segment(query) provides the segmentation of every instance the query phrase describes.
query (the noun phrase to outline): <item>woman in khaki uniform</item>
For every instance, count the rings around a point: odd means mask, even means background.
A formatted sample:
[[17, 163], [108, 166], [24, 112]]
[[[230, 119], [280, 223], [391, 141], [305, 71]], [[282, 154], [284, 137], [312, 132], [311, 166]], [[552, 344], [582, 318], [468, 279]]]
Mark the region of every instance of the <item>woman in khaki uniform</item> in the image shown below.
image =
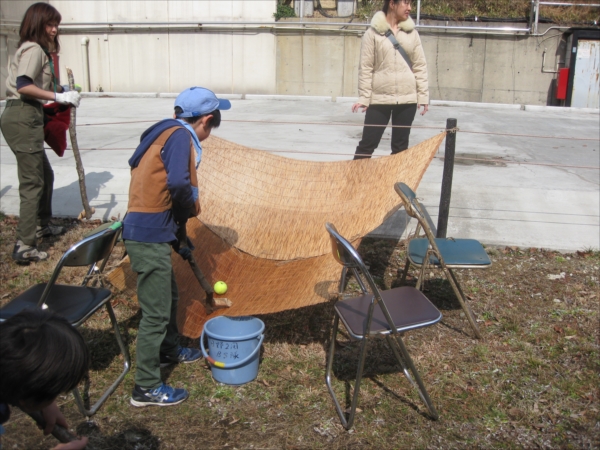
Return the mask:
[[[429, 97], [426, 61], [420, 39], [414, 23], [410, 16], [411, 0], [386, 0], [382, 11], [377, 12], [372, 19], [371, 26], [365, 33], [362, 39], [359, 69], [359, 101], [352, 106], [353, 113], [361, 110], [366, 113], [362, 139], [357, 147], [354, 159], [370, 158], [379, 143], [391, 116], [393, 126], [402, 126], [407, 128], [393, 128], [391, 146], [393, 155], [408, 148], [410, 129], [418, 108], [422, 108], [422, 115], [428, 111]], [[394, 38], [404, 51], [404, 55], [394, 47]]]
[[9, 146], [16, 157], [19, 181], [20, 209], [20, 219], [17, 229], [17, 241], [14, 247], [12, 256], [15, 261], [25, 263], [47, 259], [48, 254], [37, 249], [37, 239], [64, 233], [64, 228], [51, 225], [50, 220], [52, 216], [52, 198], [54, 174], [44, 149], [44, 135], [43, 104], [50, 101], [78, 106], [80, 97], [77, 91], [67, 92], [68, 88], [57, 85], [50, 53], [59, 51], [58, 26], [61, 20], [61, 15], [54, 7], [46, 3], [37, 3], [30, 6], [26, 12], [21, 24], [19, 46], [8, 68], [8, 75], [6, 83], [6, 107], [0, 120], [0, 127]]

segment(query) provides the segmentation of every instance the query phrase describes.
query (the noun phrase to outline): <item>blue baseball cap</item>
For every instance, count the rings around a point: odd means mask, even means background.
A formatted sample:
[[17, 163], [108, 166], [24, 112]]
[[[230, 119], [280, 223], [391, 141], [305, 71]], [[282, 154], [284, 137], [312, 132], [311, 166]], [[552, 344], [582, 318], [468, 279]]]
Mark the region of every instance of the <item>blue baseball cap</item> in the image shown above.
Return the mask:
[[227, 110], [231, 108], [231, 104], [229, 100], [217, 98], [213, 92], [205, 88], [199, 87], [192, 87], [185, 90], [179, 94], [175, 101], [175, 107], [179, 106], [184, 111], [176, 116], [180, 118], [198, 117], [212, 112], [218, 109], [221, 110]]

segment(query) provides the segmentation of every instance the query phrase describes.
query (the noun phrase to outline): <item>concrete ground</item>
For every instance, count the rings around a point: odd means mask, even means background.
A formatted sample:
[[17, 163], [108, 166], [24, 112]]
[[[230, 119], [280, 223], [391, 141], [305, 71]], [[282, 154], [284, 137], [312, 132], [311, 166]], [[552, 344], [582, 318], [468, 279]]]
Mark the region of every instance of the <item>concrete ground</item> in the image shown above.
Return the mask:
[[[428, 114], [416, 118], [412, 131], [411, 144], [420, 142], [444, 129], [447, 117], [458, 119], [457, 155], [470, 158], [456, 163], [454, 174], [448, 236], [476, 238], [486, 244], [544, 248], [566, 251], [600, 248], [600, 136], [598, 111], [512, 105], [473, 104], [452, 102], [433, 102]], [[361, 136], [364, 114], [351, 114], [351, 98], [263, 96], [231, 96], [233, 108], [223, 113], [223, 123], [214, 135], [254, 148], [278, 152], [281, 156], [318, 161], [350, 159]], [[173, 94], [102, 98], [96, 96], [84, 98], [77, 112], [77, 133], [85, 170], [88, 198], [96, 210], [95, 218], [123, 217], [126, 211], [129, 180], [128, 159], [139, 141], [139, 136], [153, 122], [172, 115]], [[55, 172], [53, 207], [55, 216], [77, 216], [82, 209], [75, 163], [70, 150], [60, 159], [49, 149], [48, 154]], [[15, 158], [2, 137], [0, 141], [0, 210], [7, 214], [19, 214], [18, 178]], [[444, 145], [428, 169], [417, 192], [435, 224], [437, 219], [443, 164]], [[371, 233], [376, 236], [400, 238], [415, 227], [414, 221], [408, 223], [402, 210]], [[389, 155], [390, 134], [388, 129], [375, 155]]]

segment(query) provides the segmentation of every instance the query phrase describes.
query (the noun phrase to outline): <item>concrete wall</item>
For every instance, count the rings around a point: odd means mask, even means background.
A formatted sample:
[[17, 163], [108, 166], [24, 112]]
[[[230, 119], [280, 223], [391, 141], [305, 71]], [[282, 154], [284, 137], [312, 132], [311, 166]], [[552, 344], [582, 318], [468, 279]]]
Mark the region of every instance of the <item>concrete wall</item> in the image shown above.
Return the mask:
[[358, 74], [358, 62], [357, 57], [360, 51], [360, 39], [354, 36], [342, 36], [338, 34], [291, 34], [284, 32], [278, 32], [277, 41], [277, 80], [276, 93], [285, 95], [352, 96], [356, 94]]
[[551, 30], [542, 43], [542, 38], [527, 36], [505, 36], [459, 35], [447, 33], [422, 33], [422, 40], [427, 58], [430, 83], [431, 99], [499, 103], [544, 105], [548, 103], [549, 91], [553, 85], [554, 73], [542, 73], [542, 59], [544, 50], [547, 49], [546, 60], [546, 69], [555, 70], [557, 61], [565, 61], [560, 48], [562, 32]]
[[[361, 32], [282, 30], [263, 29], [241, 30], [188, 28], [183, 30], [142, 28], [122, 30], [106, 28], [106, 23], [133, 22], [251, 21], [272, 22], [277, 0], [216, 0], [196, 1], [174, 0], [135, 1], [89, 0], [50, 0], [63, 16], [63, 24], [100, 22], [105, 26], [101, 31], [90, 27], [74, 32], [66, 25], [61, 30], [60, 78], [65, 83], [67, 66], [73, 69], [76, 81], [80, 84], [84, 73], [82, 39], [89, 37], [90, 89], [108, 92], [178, 92], [191, 85], [204, 85], [220, 93], [356, 96]], [[544, 37], [488, 35], [421, 30], [421, 36], [428, 63], [431, 99], [547, 105], [555, 74], [542, 72], [542, 54], [546, 48], [546, 69], [555, 70], [557, 61], [564, 59], [563, 48], [559, 46], [562, 34], [559, 30], [550, 30]], [[8, 58], [16, 49], [18, 25], [26, 9], [33, 1], [0, 1], [0, 14], [3, 23], [0, 34], [0, 96], [3, 96]], [[521, 28], [525, 24], [511, 24]]]
[[25, 12], [30, 5], [37, 2], [34, 0], [20, 0], [18, 1], [0, 1], [0, 22], [2, 25], [0, 32], [0, 97], [4, 99], [5, 93], [5, 82], [7, 75], [7, 69], [9, 60], [9, 56], [14, 54], [18, 40], [18, 25], [10, 27], [6, 26], [7, 23], [13, 22], [20, 22]]
[[[564, 61], [564, 50], [560, 45], [562, 34], [559, 30], [552, 30], [543, 38], [528, 36], [509, 36], [487, 35], [438, 31], [421, 31], [420, 35], [427, 59], [431, 99], [497, 103], [545, 105], [549, 103], [549, 93], [554, 83], [555, 73], [542, 73], [542, 56], [546, 48], [546, 70], [555, 70], [558, 61]], [[358, 70], [361, 36], [308, 32], [291, 34], [279, 31], [277, 39], [277, 94], [303, 95], [357, 96]], [[516, 27], [523, 27], [523, 24], [512, 24]]]
[[[89, 37], [90, 91], [101, 90], [107, 92], [178, 92], [191, 85], [203, 85], [221, 93], [241, 93], [270, 94], [275, 93], [276, 57], [276, 44], [274, 35], [270, 32], [187, 29], [183, 30], [151, 29], [142, 27], [138, 30], [95, 29], [91, 26], [77, 32], [64, 25], [61, 29], [60, 78], [63, 83], [66, 79], [66, 66], [73, 70], [76, 82], [82, 83], [84, 58], [81, 43], [83, 38]], [[61, 12], [63, 25], [71, 23], [100, 23], [104, 25], [115, 22], [142, 22], [263, 21], [274, 21], [273, 16], [277, 0], [219, 0], [197, 1], [175, 0], [136, 1], [88, 0], [50, 0], [51, 4]], [[2, 87], [6, 77], [7, 55], [12, 55], [16, 50], [18, 23], [14, 27], [2, 26]], [[35, 2], [16, 1], [0, 3], [6, 20], [20, 21], [28, 5]]]

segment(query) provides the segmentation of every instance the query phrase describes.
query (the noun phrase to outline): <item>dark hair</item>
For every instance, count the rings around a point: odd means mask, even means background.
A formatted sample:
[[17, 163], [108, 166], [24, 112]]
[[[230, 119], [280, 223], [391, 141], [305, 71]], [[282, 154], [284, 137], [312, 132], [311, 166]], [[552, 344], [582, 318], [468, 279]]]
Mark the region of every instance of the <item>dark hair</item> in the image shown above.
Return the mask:
[[395, 5], [396, 4], [405, 0], [384, 0], [382, 11], [387, 15], [389, 8], [390, 1], [393, 1]]
[[[221, 122], [221, 114], [219, 108], [209, 113], [200, 116], [190, 117], [180, 117], [181, 120], [183, 120], [192, 126], [194, 124], [203, 117], [210, 115], [214, 116], [209, 120], [208, 125], [211, 129], [219, 127]], [[177, 105], [174, 109], [176, 117], [184, 112], [182, 108]]]
[[18, 401], [25, 400], [41, 403], [54, 400], [59, 394], [69, 391], [76, 387], [89, 370], [89, 352], [81, 334], [65, 319], [49, 310], [32, 309], [23, 311], [8, 319], [0, 324], [0, 402], [18, 405]]
[[58, 10], [49, 4], [40, 2], [32, 5], [28, 8], [22, 20], [19, 32], [20, 39], [18, 43], [19, 48], [25, 42], [29, 41], [37, 43], [43, 48], [49, 51], [59, 52], [60, 48], [58, 34], [52, 41], [48, 36], [46, 32], [46, 25], [54, 22], [58, 25], [62, 18]]

